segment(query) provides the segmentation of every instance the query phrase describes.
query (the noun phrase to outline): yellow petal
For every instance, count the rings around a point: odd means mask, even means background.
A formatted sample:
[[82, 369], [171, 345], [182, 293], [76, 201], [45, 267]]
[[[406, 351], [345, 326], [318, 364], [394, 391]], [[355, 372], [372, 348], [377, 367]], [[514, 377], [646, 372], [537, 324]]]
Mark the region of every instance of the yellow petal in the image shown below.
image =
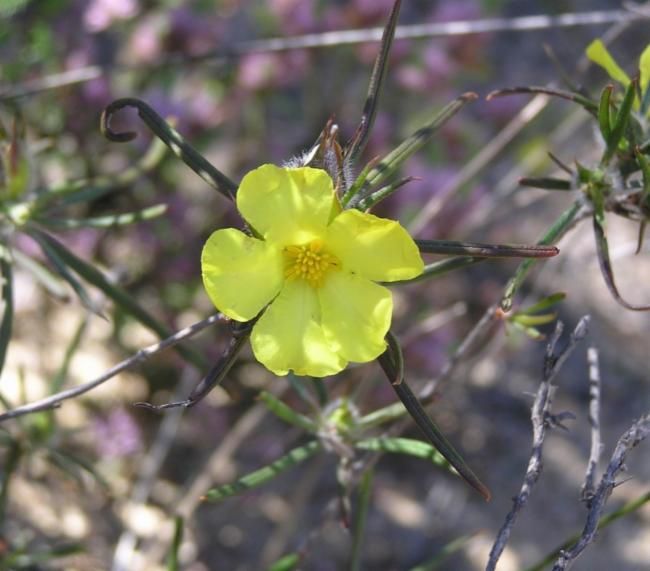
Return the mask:
[[251, 344], [256, 359], [277, 375], [285, 375], [291, 370], [298, 375], [321, 377], [335, 374], [345, 368], [347, 362], [331, 348], [330, 343], [321, 327], [319, 302], [315, 290], [302, 280], [286, 282], [280, 293], [254, 326], [251, 336]]
[[365, 362], [373, 360], [383, 353], [386, 347], [385, 336], [390, 326], [393, 306], [391, 292], [386, 288], [376, 284], [363, 277], [343, 272], [332, 272], [318, 291], [320, 302], [323, 328], [331, 341], [332, 347], [336, 350], [348, 361]]
[[235, 229], [223, 229], [215, 232], [209, 237], [203, 249], [201, 259], [203, 283], [210, 298], [218, 310], [237, 321], [248, 321], [257, 315], [263, 307], [271, 301], [279, 292], [283, 282], [283, 263], [281, 252], [263, 241], [252, 238]]
[[374, 281], [395, 281], [409, 279], [420, 275], [423, 270], [423, 262], [416, 244], [407, 232], [398, 222], [380, 218], [370, 214], [351, 209], [344, 212], [335, 218], [328, 228], [325, 247], [341, 261], [344, 269], [355, 273]]
[[630, 79], [626, 72], [622, 70], [618, 64], [611, 55], [604, 43], [600, 39], [596, 39], [590, 43], [586, 50], [586, 54], [590, 60], [605, 69], [609, 76], [616, 81], [627, 87], [630, 81]]
[[296, 168], [281, 168], [268, 163], [248, 173], [242, 180], [237, 193], [237, 206], [240, 212], [256, 231], [268, 241], [282, 246], [290, 244], [301, 244], [322, 237], [336, 203], [331, 179], [325, 171], [308, 167]]

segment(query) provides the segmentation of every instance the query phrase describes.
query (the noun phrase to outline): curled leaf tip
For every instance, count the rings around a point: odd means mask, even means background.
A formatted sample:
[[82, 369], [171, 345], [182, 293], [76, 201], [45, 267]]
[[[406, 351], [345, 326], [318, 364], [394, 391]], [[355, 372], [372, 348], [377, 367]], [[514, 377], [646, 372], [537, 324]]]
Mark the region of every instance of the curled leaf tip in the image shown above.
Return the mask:
[[137, 132], [129, 131], [118, 132], [113, 130], [110, 125], [113, 115], [126, 105], [122, 102], [125, 100], [116, 100], [107, 106], [102, 113], [100, 121], [100, 128], [103, 135], [109, 140], [115, 142], [127, 142], [137, 138]]

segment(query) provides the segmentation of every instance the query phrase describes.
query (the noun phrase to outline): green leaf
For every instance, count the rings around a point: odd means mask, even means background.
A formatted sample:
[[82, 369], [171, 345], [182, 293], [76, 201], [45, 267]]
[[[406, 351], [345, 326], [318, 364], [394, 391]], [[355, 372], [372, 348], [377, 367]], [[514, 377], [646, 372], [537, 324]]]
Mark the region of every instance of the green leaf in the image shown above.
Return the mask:
[[607, 72], [610, 77], [624, 86], [627, 87], [630, 82], [629, 76], [621, 69], [604, 44], [601, 39], [596, 39], [590, 43], [586, 50], [586, 55], [590, 60], [603, 68]]
[[646, 46], [639, 59], [639, 64], [640, 86], [641, 92], [645, 95], [650, 87], [650, 44]]
[[440, 276], [452, 271], [470, 266], [487, 260], [488, 258], [484, 257], [466, 256], [458, 256], [425, 265], [422, 274], [412, 279], [390, 282], [383, 282], [382, 285], [387, 286], [401, 285], [415, 283]]
[[519, 314], [532, 314], [540, 312], [545, 310], [561, 302], [566, 298], [566, 294], [562, 292], [557, 292], [541, 299], [541, 300], [534, 304], [528, 307], [517, 312]]
[[414, 240], [421, 253], [437, 254], [444, 255], [469, 255], [475, 257], [490, 257], [507, 258], [511, 257], [540, 258], [552, 257], [558, 254], [559, 250], [553, 246], [535, 245], [512, 245], [492, 244], [458, 241], [436, 240]]
[[456, 470], [461, 477], [487, 501], [491, 498], [491, 494], [489, 490], [472, 471], [463, 459], [424, 410], [418, 399], [404, 380], [400, 381], [399, 367], [400, 358], [396, 354], [390, 342], [388, 349], [378, 357], [378, 361], [396, 394], [414, 421], [426, 438], [449, 462]]
[[21, 252], [20, 250], [12, 249], [12, 255], [17, 266], [30, 273], [32, 277], [44, 287], [52, 296], [61, 301], [68, 301], [70, 297], [68, 289], [65, 284], [56, 274], [52, 272], [46, 267], [39, 262]]
[[182, 516], [176, 516], [174, 519], [174, 534], [172, 544], [170, 548], [170, 551], [167, 557], [167, 571], [180, 571], [179, 550], [182, 542], [184, 529], [184, 521]]
[[271, 412], [286, 422], [312, 433], [317, 432], [317, 426], [311, 419], [295, 411], [273, 395], [267, 391], [262, 391], [258, 397], [267, 407]]
[[[153, 331], [163, 339], [171, 335], [170, 330], [158, 321], [147, 311], [139, 305], [137, 301], [121, 288], [110, 282], [101, 271], [79, 258], [55, 238], [46, 233], [34, 228], [30, 228], [30, 235], [34, 236], [38, 235], [60, 258], [82, 278], [102, 291], [128, 314]], [[191, 349], [180, 344], [175, 346], [175, 350], [187, 360], [201, 369], [207, 368], [207, 364], [203, 356]]]
[[87, 227], [100, 228], [109, 228], [117, 226], [122, 226], [153, 219], [165, 214], [168, 205], [162, 204], [158, 204], [138, 211], [92, 218], [69, 219], [44, 218], [36, 220], [41, 224], [50, 227], [64, 229], [74, 229]]
[[437, 113], [426, 123], [380, 161], [369, 173], [364, 188], [371, 188], [375, 187], [394, 174], [399, 167], [410, 157], [422, 148], [444, 124], [448, 122], [464, 105], [478, 97], [475, 93], [465, 93], [454, 100]]
[[384, 186], [378, 190], [367, 196], [359, 199], [358, 201], [353, 200], [352, 203], [353, 207], [363, 211], [371, 209], [379, 203], [407, 184], [415, 179], [415, 177], [406, 177], [394, 183]]
[[572, 190], [572, 183], [568, 180], [549, 177], [524, 177], [519, 180], [519, 184], [526, 187], [537, 188], [545, 190], [558, 191], [567, 191]]
[[395, 0], [382, 36], [380, 52], [375, 59], [360, 123], [352, 139], [346, 147], [344, 154], [347, 161], [354, 161], [365, 147], [374, 121], [383, 82], [388, 65], [389, 55], [397, 24], [402, 0]]
[[595, 237], [597, 257], [599, 262], [600, 268], [606, 284], [613, 298], [621, 305], [627, 309], [634, 311], [650, 311], [650, 305], [638, 305], [632, 304], [623, 299], [619, 292], [616, 284], [609, 254], [608, 242], [606, 236], [604, 223], [600, 221], [598, 215], [594, 213], [593, 220], [593, 226]]
[[368, 469], [363, 476], [358, 489], [358, 494], [359, 498], [353, 526], [353, 541], [351, 553], [351, 561], [349, 567], [350, 571], [361, 571], [362, 552], [363, 542], [370, 503], [372, 488], [373, 473], [372, 469]]
[[220, 486], [212, 489], [207, 492], [203, 498], [205, 501], [216, 502], [240, 494], [260, 486], [274, 478], [283, 472], [306, 460], [322, 449], [321, 444], [317, 441], [313, 440], [306, 444], [290, 451], [290, 452], [260, 469], [246, 475], [233, 483]]
[[[538, 244], [543, 245], [551, 245], [561, 238], [571, 225], [576, 216], [580, 210], [581, 206], [580, 201], [575, 201], [572, 206], [563, 212], [544, 235]], [[514, 297], [516, 293], [533, 267], [537, 260], [529, 259], [522, 262], [518, 267], [513, 278], [511, 278], [506, 286], [500, 305], [503, 311], [508, 311], [511, 309]]]
[[599, 102], [598, 115], [599, 127], [604, 140], [607, 141], [611, 136], [611, 119], [610, 102], [613, 89], [613, 85], [609, 84], [603, 90]]
[[553, 322], [557, 317], [557, 315], [553, 313], [549, 314], [535, 315], [529, 315], [518, 313], [513, 315], [509, 319], [511, 322], [519, 324], [526, 327], [544, 325]]
[[268, 569], [268, 571], [298, 571], [298, 566], [301, 559], [299, 554], [295, 553], [291, 553], [282, 557], [282, 558], [273, 563]]
[[354, 444], [355, 448], [371, 451], [409, 455], [422, 459], [428, 460], [438, 467], [444, 468], [455, 473], [449, 462], [445, 458], [435, 447], [428, 443], [414, 439], [404, 438], [377, 437], [359, 441]]
[[606, 141], [606, 149], [600, 164], [606, 165], [619, 148], [619, 144], [622, 140], [628, 123], [635, 99], [636, 95], [637, 80], [635, 79], [628, 84], [623, 100], [618, 110], [609, 136]]
[[71, 271], [66, 263], [59, 254], [58, 250], [52, 247], [50, 243], [39, 233], [31, 233], [31, 235], [38, 243], [41, 249], [56, 271], [74, 290], [84, 307], [93, 313], [98, 315], [103, 316], [100, 309], [92, 300], [84, 287]]

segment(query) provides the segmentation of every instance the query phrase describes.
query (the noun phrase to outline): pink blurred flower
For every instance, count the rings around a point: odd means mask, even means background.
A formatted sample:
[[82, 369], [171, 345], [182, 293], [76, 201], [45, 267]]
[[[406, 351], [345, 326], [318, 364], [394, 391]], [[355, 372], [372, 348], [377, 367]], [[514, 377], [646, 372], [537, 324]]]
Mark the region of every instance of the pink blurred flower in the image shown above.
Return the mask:
[[98, 32], [106, 29], [116, 20], [123, 20], [131, 18], [135, 16], [139, 10], [138, 0], [91, 0], [84, 13], [84, 23], [87, 29], [91, 32]]
[[270, 0], [269, 5], [270, 10], [278, 19], [281, 25], [282, 32], [286, 34], [297, 34], [315, 31], [317, 27], [315, 4], [314, 0]]
[[142, 435], [140, 430], [133, 418], [125, 409], [120, 407], [110, 412], [107, 416], [96, 418], [93, 427], [98, 454], [103, 457], [110, 458], [114, 458], [126, 456], [139, 451], [142, 447]]

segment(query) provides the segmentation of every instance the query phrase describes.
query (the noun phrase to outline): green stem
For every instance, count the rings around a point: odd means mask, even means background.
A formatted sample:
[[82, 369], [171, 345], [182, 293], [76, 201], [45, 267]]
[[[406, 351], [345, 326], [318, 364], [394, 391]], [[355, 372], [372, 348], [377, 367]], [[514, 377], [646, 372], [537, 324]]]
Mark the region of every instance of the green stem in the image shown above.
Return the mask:
[[250, 473], [244, 476], [235, 482], [214, 488], [208, 491], [202, 499], [212, 502], [217, 502], [232, 496], [237, 495], [259, 486], [271, 480], [281, 473], [313, 456], [315, 453], [321, 450], [321, 445], [318, 441], [314, 440], [303, 446], [294, 449], [285, 455], [260, 469]]
[[[580, 205], [579, 201], [575, 201], [566, 211], [564, 211], [538, 243], [540, 245], [551, 245], [558, 241], [566, 232], [569, 229], [580, 209]], [[514, 296], [537, 261], [534, 259], [529, 259], [522, 262], [518, 267], [515, 273], [506, 286], [500, 305], [503, 311], [509, 311], [512, 306]]]

